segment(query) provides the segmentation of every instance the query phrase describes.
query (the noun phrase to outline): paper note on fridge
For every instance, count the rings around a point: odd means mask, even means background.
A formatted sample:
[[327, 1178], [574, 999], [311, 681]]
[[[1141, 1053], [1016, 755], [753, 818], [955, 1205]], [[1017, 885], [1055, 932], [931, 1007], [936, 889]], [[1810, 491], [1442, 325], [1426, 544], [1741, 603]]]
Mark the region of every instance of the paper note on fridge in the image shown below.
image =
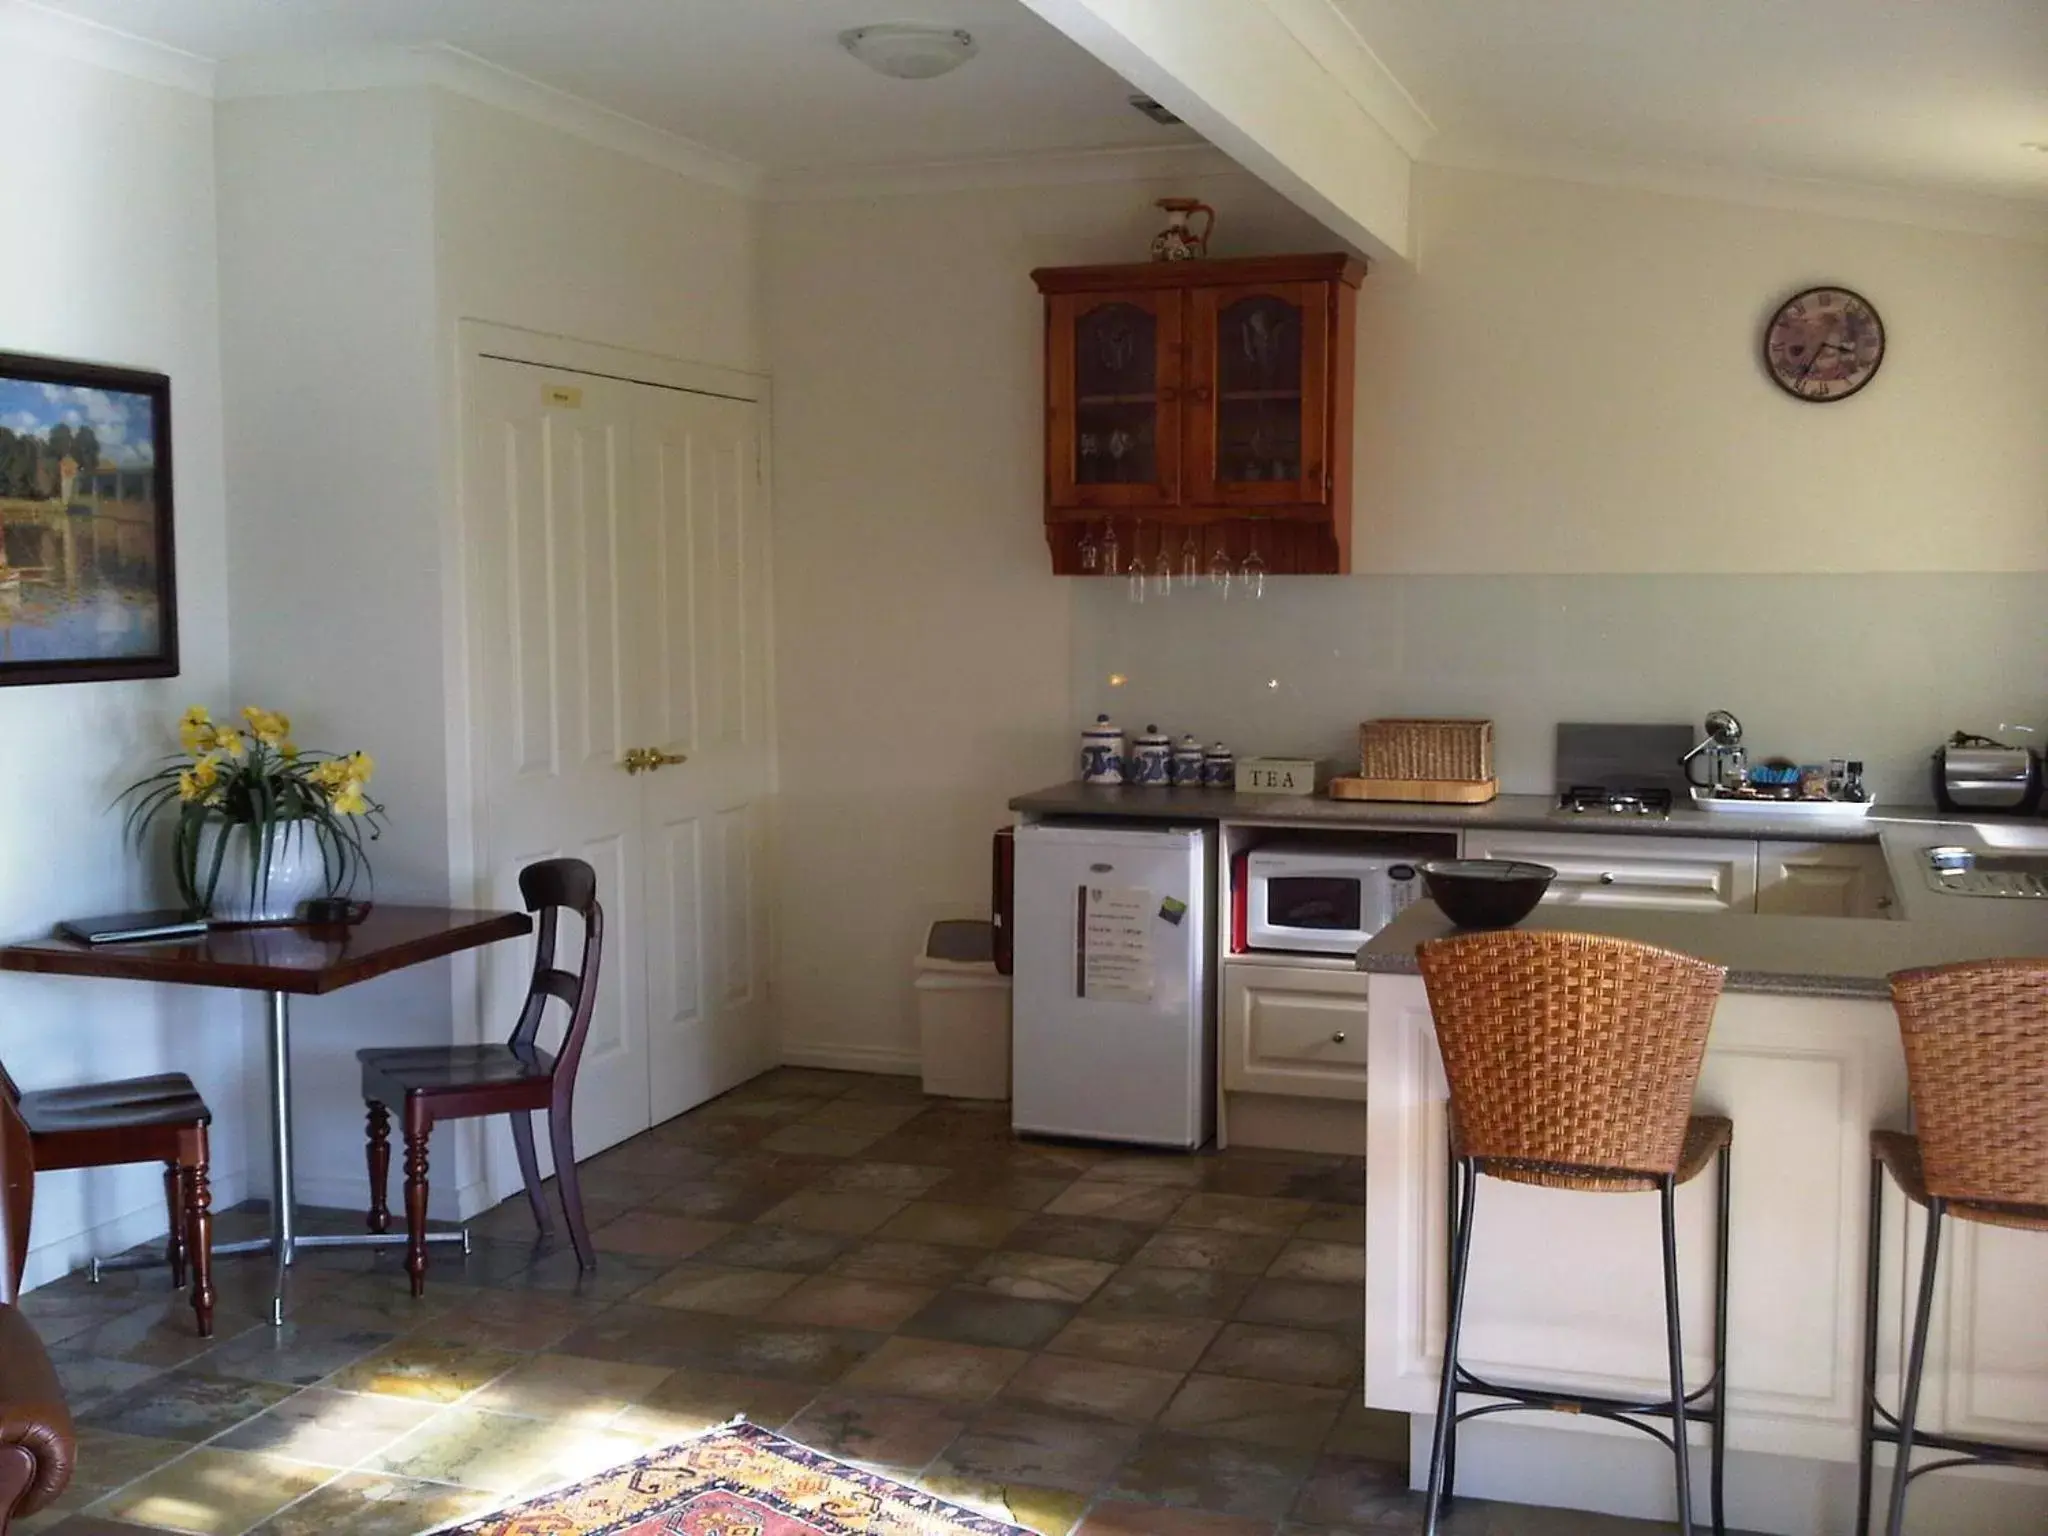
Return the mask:
[[1154, 996], [1155, 970], [1151, 926], [1160, 905], [1157, 893], [1139, 887], [1083, 886], [1081, 994], [1094, 1001], [1149, 1003]]

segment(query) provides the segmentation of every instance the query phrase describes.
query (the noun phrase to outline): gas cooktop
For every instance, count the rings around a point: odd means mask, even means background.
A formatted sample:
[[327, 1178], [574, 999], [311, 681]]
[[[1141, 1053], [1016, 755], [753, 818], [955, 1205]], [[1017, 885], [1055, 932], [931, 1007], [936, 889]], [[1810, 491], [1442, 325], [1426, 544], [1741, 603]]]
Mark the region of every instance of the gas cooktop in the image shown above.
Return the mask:
[[1666, 817], [1672, 808], [1673, 796], [1668, 788], [1653, 786], [1618, 788], [1574, 784], [1560, 793], [1560, 810], [1576, 815], [1655, 817]]

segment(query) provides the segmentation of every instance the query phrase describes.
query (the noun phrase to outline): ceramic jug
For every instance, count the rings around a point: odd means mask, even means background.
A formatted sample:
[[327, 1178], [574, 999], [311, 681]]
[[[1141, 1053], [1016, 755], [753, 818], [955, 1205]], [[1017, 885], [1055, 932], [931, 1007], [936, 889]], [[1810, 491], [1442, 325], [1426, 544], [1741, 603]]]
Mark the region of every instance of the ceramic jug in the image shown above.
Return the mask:
[[1177, 787], [1200, 787], [1203, 781], [1203, 749], [1197, 738], [1190, 734], [1183, 737], [1173, 752], [1170, 769], [1170, 783]]
[[[1152, 241], [1151, 259], [1162, 261], [1199, 259], [1207, 256], [1207, 243], [1214, 224], [1214, 210], [1198, 200], [1189, 198], [1162, 198], [1155, 205], [1168, 213], [1168, 223]], [[1198, 233], [1190, 228], [1190, 219], [1197, 214], [1202, 215], [1202, 227]]]
[[1222, 742], [1218, 742], [1205, 753], [1202, 782], [1207, 788], [1230, 789], [1235, 788], [1235, 760], [1233, 752]]
[[1162, 732], [1154, 725], [1149, 725], [1134, 741], [1129, 777], [1131, 783], [1150, 788], [1162, 788], [1169, 785], [1171, 776], [1172, 744], [1170, 736]]
[[1093, 725], [1084, 729], [1081, 738], [1081, 758], [1082, 778], [1087, 784], [1120, 785], [1124, 777], [1124, 739], [1120, 728], [1102, 713]]

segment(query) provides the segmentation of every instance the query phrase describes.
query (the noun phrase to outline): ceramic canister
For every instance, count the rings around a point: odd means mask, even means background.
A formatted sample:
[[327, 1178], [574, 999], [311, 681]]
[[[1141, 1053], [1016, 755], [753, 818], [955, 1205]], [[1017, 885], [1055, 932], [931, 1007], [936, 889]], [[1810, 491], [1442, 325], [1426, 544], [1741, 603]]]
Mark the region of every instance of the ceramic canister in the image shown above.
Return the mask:
[[1118, 785], [1124, 780], [1124, 739], [1120, 728], [1102, 713], [1093, 725], [1084, 729], [1081, 738], [1081, 768], [1083, 781], [1090, 784]]
[[1170, 769], [1170, 781], [1173, 786], [1198, 787], [1203, 783], [1204, 754], [1202, 746], [1192, 734], [1183, 737], [1173, 751]]
[[1204, 753], [1202, 782], [1205, 787], [1229, 789], [1235, 786], [1235, 758], [1231, 750], [1223, 742], [1217, 742]]
[[1159, 730], [1157, 726], [1148, 724], [1143, 732], [1134, 741], [1128, 776], [1130, 782], [1136, 785], [1155, 788], [1166, 787], [1171, 779], [1172, 743], [1169, 735]]

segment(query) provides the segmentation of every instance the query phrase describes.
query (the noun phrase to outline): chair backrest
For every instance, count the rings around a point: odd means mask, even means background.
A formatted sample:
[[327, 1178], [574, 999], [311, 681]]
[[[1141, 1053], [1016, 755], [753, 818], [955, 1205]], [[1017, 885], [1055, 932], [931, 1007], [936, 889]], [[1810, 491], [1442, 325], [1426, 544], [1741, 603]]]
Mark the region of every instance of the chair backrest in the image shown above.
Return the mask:
[[1726, 971], [1704, 961], [1647, 945], [1602, 936], [1534, 931], [1501, 931], [1450, 937], [1421, 945], [1418, 951], [1448, 1084], [1460, 1152], [1477, 1159], [1666, 1176], [1677, 1170], [1705, 1044]]
[[[564, 1103], [572, 1090], [595, 1004], [603, 937], [603, 912], [598, 900], [595, 870], [585, 862], [571, 857], [539, 861], [520, 870], [519, 881], [524, 907], [538, 917], [534, 967], [526, 1001], [509, 1041], [514, 1052], [532, 1048], [550, 998], [560, 999], [569, 1009], [569, 1021], [555, 1060], [556, 1100]], [[583, 922], [583, 949], [575, 971], [560, 968], [555, 961], [560, 917], [564, 910], [575, 912]]]
[[1, 1068], [0, 1078], [5, 1080], [6, 1091], [0, 1094], [0, 1304], [16, 1303], [29, 1245], [34, 1185], [34, 1170], [29, 1129], [17, 1106], [18, 1093]]
[[2048, 1208], [2048, 959], [1981, 960], [1896, 973], [1889, 979], [1900, 1024], [1924, 1177], [1929, 1194], [1953, 1201]]

